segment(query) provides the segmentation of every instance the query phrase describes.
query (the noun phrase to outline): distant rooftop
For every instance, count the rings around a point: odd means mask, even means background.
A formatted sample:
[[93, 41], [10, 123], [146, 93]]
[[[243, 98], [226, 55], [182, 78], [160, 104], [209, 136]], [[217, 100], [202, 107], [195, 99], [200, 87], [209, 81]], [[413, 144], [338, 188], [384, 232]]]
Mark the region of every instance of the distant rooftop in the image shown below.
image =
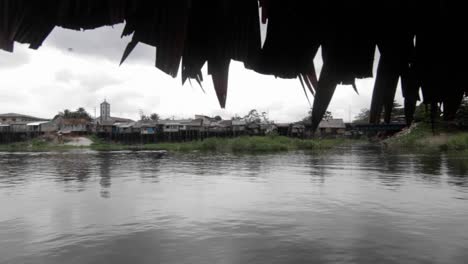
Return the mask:
[[0, 118], [18, 118], [31, 119], [39, 121], [44, 121], [48, 120], [48, 119], [36, 117], [22, 114], [16, 113], [6, 113], [4, 114], [0, 114]]
[[[126, 118], [118, 117], [114, 117], [110, 116], [112, 117], [108, 117], [106, 121], [105, 119], [106, 122], [117, 122], [121, 123], [126, 122], [134, 122], [136, 121]], [[101, 116], [100, 118], [100, 116], [94, 119], [96, 121], [100, 121]]]
[[322, 120], [319, 124], [319, 128], [344, 128], [346, 127], [344, 122], [343, 119], [330, 119], [326, 120]]

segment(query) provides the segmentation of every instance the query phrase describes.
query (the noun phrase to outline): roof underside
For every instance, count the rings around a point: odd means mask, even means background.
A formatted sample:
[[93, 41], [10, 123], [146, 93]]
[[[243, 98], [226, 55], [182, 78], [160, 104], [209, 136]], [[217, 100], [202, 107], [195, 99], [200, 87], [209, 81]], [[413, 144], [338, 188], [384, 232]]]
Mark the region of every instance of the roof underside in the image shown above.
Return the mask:
[[[244, 62], [245, 67], [261, 73], [287, 78], [299, 78], [304, 89], [315, 95], [312, 122], [314, 129], [318, 125], [338, 84], [350, 84], [355, 88], [355, 79], [373, 77], [374, 54], [377, 46], [381, 55], [378, 66], [371, 107], [370, 122], [379, 122], [381, 113], [385, 110], [385, 120], [389, 121], [391, 108], [397, 85], [400, 79], [404, 98], [407, 121], [411, 121], [421, 89], [424, 102], [436, 106], [442, 102], [445, 118], [453, 118], [466, 90], [463, 77], [466, 73], [467, 50], [466, 11], [463, 1], [435, 0], [350, 1], [342, 0], [242, 0], [163, 0], [157, 1], [110, 0], [0, 0], [0, 48], [12, 52], [14, 42], [27, 43], [34, 49], [38, 49], [55, 26], [78, 30], [89, 29], [126, 22], [122, 35], [133, 35], [132, 40], [123, 52], [122, 63], [139, 41], [157, 48], [156, 67], [175, 78], [181, 64], [182, 80], [193, 79], [200, 83], [203, 79], [201, 69], [206, 61], [221, 107], [225, 106], [227, 91], [229, 63], [231, 59]], [[324, 67], [317, 78], [313, 59], [321, 46]], [[259, 24], [268, 22], [266, 40], [262, 49]]]

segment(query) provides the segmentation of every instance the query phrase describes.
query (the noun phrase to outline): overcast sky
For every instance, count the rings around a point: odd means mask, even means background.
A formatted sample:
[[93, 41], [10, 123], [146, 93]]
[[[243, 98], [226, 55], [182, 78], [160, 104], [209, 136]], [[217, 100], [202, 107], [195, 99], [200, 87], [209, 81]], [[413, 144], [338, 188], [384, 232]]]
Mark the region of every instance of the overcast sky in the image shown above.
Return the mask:
[[[0, 113], [14, 112], [50, 118], [63, 109], [73, 109], [83, 107], [94, 116], [94, 108], [99, 115], [99, 105], [105, 98], [111, 105], [111, 115], [137, 119], [141, 110], [146, 114], [157, 113], [164, 118], [189, 118], [196, 114], [217, 115], [228, 118], [236, 114], [243, 116], [251, 109], [268, 112], [271, 119], [279, 122], [296, 121], [303, 118], [310, 108], [299, 81], [295, 79], [291, 80], [262, 75], [246, 69], [238, 62], [231, 63], [227, 104], [225, 109], [220, 109], [211, 81], [204, 67], [204, 84], [205, 94], [194, 81], [192, 87], [188, 82], [182, 87], [180, 75], [174, 79], [154, 67], [155, 48], [140, 43], [123, 65], [119, 66], [121, 55], [130, 38], [120, 38], [122, 25], [83, 32], [55, 28], [40, 50], [29, 50], [26, 45], [15, 44], [15, 53], [10, 53], [0, 50]], [[359, 113], [360, 109], [369, 107], [374, 79], [357, 80], [358, 96], [350, 86], [339, 86], [329, 108], [334, 117], [348, 120]], [[321, 68], [321, 57], [316, 56], [317, 69]], [[397, 100], [401, 102], [400, 88], [397, 93]], [[376, 54], [376, 64], [380, 55]]]

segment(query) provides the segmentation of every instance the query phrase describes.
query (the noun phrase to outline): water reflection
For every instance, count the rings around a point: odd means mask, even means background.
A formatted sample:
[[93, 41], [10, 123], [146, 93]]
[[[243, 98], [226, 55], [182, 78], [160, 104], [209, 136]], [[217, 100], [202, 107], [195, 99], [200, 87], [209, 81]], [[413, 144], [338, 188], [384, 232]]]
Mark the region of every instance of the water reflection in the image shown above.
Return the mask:
[[305, 161], [304, 163], [308, 165], [310, 169], [310, 173], [311, 177], [310, 179], [312, 184], [318, 184], [323, 185], [325, 182], [326, 177], [327, 173], [327, 169], [323, 166], [327, 157], [326, 155], [309, 155]]
[[86, 186], [86, 182], [90, 177], [91, 172], [91, 168], [94, 167], [94, 156], [83, 153], [77, 152], [67, 152], [69, 153], [57, 154], [61, 158], [57, 158], [50, 156], [52, 164], [56, 171], [55, 175], [56, 175], [58, 181], [63, 183], [66, 187], [67, 191], [76, 191], [80, 192], [85, 190]]
[[459, 156], [388, 153], [379, 148], [359, 147], [347, 147], [321, 154], [300, 152], [257, 155], [211, 154], [194, 153], [162, 155], [154, 152], [89, 152], [0, 154], [0, 263], [312, 263], [464, 263], [467, 256], [468, 227], [465, 222], [468, 217], [468, 157]]
[[415, 167], [416, 171], [415, 172], [422, 175], [423, 176], [425, 180], [432, 181], [431, 178], [435, 178], [436, 179], [438, 177], [430, 177], [433, 176], [440, 176], [441, 174], [442, 162], [442, 154], [438, 153], [434, 153], [436, 154], [428, 154], [416, 155], [415, 158], [415, 162], [416, 166]]
[[1, 182], [0, 187], [5, 184], [5, 187], [9, 187], [11, 185], [20, 184], [24, 184], [28, 179], [32, 172], [30, 166], [29, 167], [30, 159], [25, 158], [21, 155], [4, 155], [0, 154], [0, 170], [0, 178]]
[[99, 167], [99, 171], [100, 181], [99, 181], [101, 188], [100, 194], [102, 198], [108, 198], [110, 197], [110, 193], [109, 189], [111, 186], [111, 158], [112, 156], [107, 153], [99, 153], [96, 157], [98, 161]]
[[447, 183], [461, 187], [468, 187], [468, 157], [448, 157], [447, 160], [447, 169], [449, 178]]

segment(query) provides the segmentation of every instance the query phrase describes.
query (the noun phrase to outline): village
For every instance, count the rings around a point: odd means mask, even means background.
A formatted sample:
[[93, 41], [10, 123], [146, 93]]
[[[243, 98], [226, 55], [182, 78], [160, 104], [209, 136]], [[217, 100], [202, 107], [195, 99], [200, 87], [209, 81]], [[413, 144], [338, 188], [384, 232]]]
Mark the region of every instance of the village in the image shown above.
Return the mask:
[[177, 120], [173, 119], [162, 119], [157, 115], [146, 116], [142, 115], [139, 121], [112, 116], [110, 103], [105, 100], [100, 104], [100, 116], [93, 118], [81, 107], [76, 111], [65, 110], [52, 118], [41, 118], [23, 114], [14, 113], [0, 114], [0, 143], [8, 143], [22, 141], [42, 136], [52, 138], [62, 142], [67, 138], [91, 135], [104, 139], [129, 144], [139, 144], [163, 142], [176, 142], [198, 140], [214, 137], [262, 136], [270, 134], [299, 138], [309, 138], [313, 136], [334, 138], [339, 137], [350, 136], [350, 125], [344, 123], [343, 119], [326, 118], [321, 122], [317, 131], [313, 134], [306, 119], [291, 123], [275, 123], [253, 109], [246, 117], [234, 117], [229, 120], [223, 120], [220, 116], [212, 117], [204, 115], [195, 115], [194, 118]]

